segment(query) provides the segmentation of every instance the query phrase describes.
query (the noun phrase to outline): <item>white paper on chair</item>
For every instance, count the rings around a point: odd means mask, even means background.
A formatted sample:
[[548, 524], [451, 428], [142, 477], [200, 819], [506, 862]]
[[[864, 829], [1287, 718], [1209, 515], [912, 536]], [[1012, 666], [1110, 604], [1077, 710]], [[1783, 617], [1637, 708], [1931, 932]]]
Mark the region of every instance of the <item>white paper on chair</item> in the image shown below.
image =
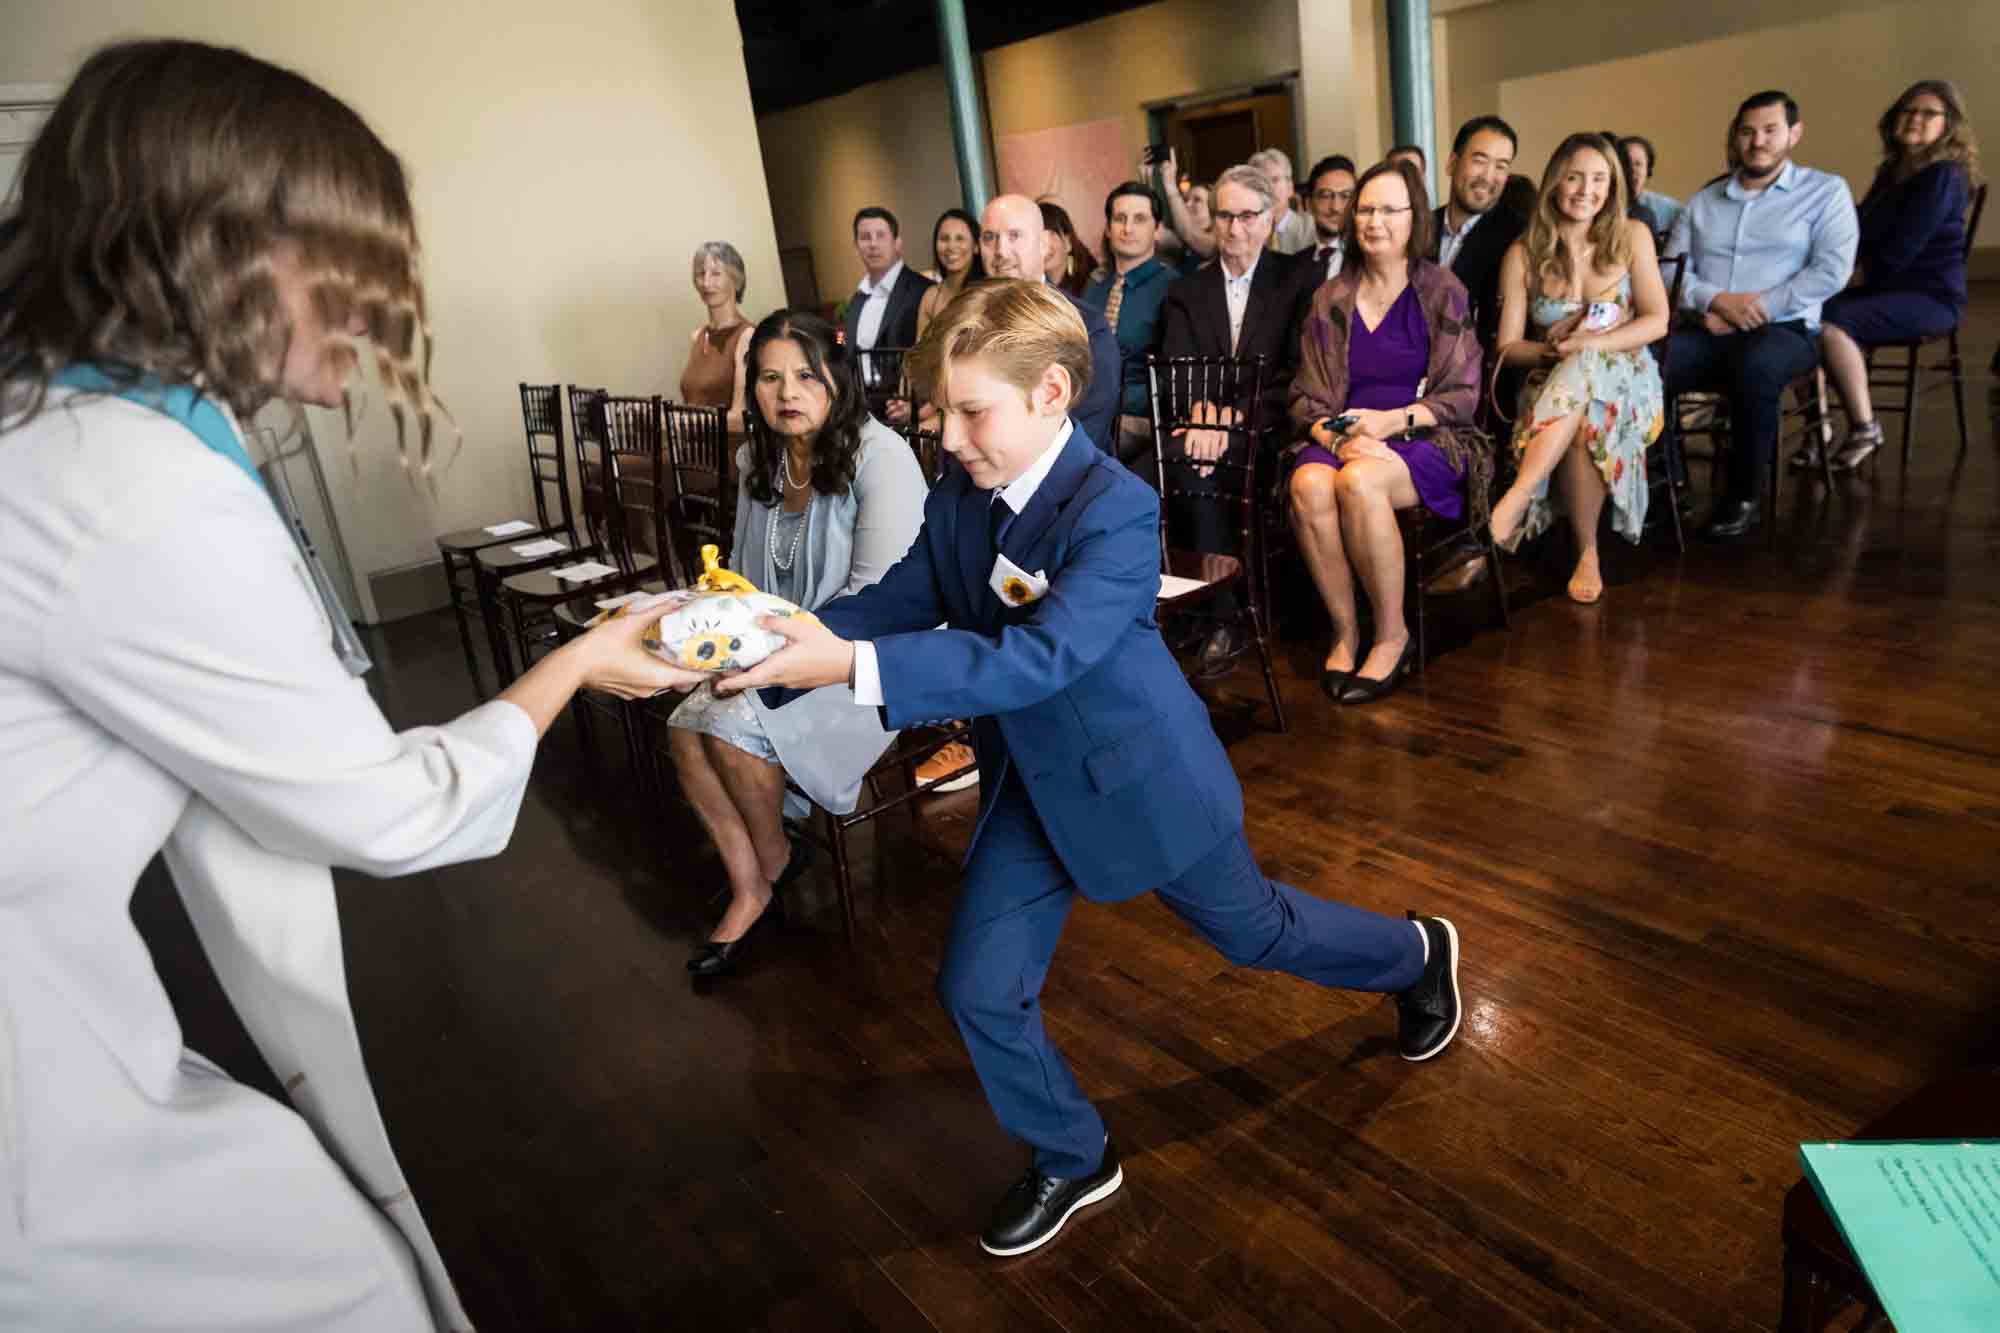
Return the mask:
[[1162, 574], [1159, 597], [1164, 600], [1174, 598], [1206, 586], [1202, 580], [1170, 575]]
[[593, 605], [600, 610], [612, 610], [656, 594], [649, 593], [643, 590], [638, 590], [614, 597], [596, 600]]
[[549, 571], [558, 579], [575, 582], [588, 581], [617, 573], [616, 567], [596, 561], [584, 561], [577, 564], [556, 569]]
[[537, 557], [562, 552], [568, 549], [564, 542], [554, 539], [543, 539], [537, 541], [514, 545], [510, 549], [517, 555], [527, 558]]
[[534, 525], [526, 521], [520, 520], [512, 520], [502, 523], [487, 526], [483, 529], [491, 535], [497, 537], [506, 537], [534, 530]]

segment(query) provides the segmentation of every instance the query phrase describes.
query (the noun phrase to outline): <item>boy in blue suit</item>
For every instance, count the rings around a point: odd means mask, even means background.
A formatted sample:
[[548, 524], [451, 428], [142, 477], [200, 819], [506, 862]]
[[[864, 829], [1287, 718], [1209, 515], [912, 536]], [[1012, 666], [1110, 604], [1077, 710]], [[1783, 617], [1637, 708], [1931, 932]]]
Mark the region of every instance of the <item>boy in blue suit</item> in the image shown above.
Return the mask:
[[957, 1024], [1001, 1124], [1034, 1149], [1034, 1164], [998, 1205], [980, 1243], [993, 1255], [1021, 1254], [1049, 1241], [1076, 1209], [1115, 1193], [1123, 1174], [1102, 1122], [1046, 1035], [1037, 999], [1073, 898], [1115, 901], [1152, 890], [1234, 963], [1292, 973], [1324, 985], [1396, 994], [1403, 1057], [1428, 1060], [1453, 1040], [1460, 1021], [1457, 932], [1441, 917], [1401, 920], [1316, 898], [1260, 874], [1244, 836], [1241, 789], [1204, 709], [1161, 638], [1153, 615], [1159, 586], [1158, 496], [1095, 446], [1066, 416], [1091, 371], [1086, 329], [1061, 294], [1036, 283], [999, 280], [964, 293], [937, 318], [910, 363], [942, 414], [943, 447], [962, 464], [928, 496], [924, 526], [909, 552], [875, 585], [821, 608], [818, 624], [768, 620], [789, 646], [717, 688], [852, 686], [858, 706], [879, 706], [889, 728], [973, 716], [983, 798], [939, 979], [939, 996]]

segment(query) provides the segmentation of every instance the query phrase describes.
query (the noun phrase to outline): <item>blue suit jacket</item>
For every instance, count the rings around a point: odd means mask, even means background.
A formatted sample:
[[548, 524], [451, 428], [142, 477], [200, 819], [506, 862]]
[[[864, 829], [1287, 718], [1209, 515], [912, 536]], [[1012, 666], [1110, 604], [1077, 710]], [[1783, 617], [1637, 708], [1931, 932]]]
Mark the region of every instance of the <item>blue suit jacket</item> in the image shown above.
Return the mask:
[[976, 850], [1008, 763], [1017, 770], [1051, 844], [1083, 894], [1101, 900], [1130, 897], [1173, 880], [1242, 827], [1241, 789], [1206, 712], [1161, 638], [1154, 615], [1160, 566], [1158, 498], [1149, 487], [1097, 449], [1079, 423], [1025, 511], [1012, 520], [1000, 549], [1016, 566], [1049, 579], [1047, 595], [1025, 607], [1007, 608], [989, 588], [991, 492], [975, 488], [958, 468], [928, 496], [923, 527], [908, 553], [877, 584], [820, 608], [819, 618], [843, 638], [874, 641], [890, 728], [973, 717], [984, 804], [972, 846]]

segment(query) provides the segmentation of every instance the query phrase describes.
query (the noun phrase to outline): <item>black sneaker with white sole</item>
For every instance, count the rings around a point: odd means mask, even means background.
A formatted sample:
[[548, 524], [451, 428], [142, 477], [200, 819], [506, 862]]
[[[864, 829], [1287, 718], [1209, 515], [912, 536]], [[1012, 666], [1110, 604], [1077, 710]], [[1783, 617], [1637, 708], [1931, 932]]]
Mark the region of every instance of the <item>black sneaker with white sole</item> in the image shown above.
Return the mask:
[[1398, 1050], [1405, 1060], [1422, 1061], [1436, 1056], [1453, 1040], [1460, 1026], [1462, 1010], [1458, 981], [1459, 945], [1454, 925], [1444, 918], [1418, 916], [1413, 910], [1408, 916], [1425, 932], [1429, 946], [1424, 972], [1416, 984], [1395, 996], [1399, 1014]]
[[1115, 1148], [1107, 1139], [1099, 1168], [1087, 1177], [1067, 1179], [1048, 1176], [1033, 1167], [1002, 1197], [980, 1238], [980, 1246], [989, 1254], [1005, 1257], [1028, 1253], [1053, 1239], [1076, 1210], [1110, 1197], [1122, 1186], [1122, 1169]]

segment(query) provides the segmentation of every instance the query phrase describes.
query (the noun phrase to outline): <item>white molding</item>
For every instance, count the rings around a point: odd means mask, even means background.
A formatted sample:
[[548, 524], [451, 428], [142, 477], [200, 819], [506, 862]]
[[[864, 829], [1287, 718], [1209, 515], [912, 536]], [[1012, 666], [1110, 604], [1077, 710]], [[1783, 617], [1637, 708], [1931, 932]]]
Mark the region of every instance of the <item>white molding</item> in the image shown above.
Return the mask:
[[24, 105], [33, 106], [52, 106], [60, 97], [63, 90], [63, 85], [34, 83], [30, 84], [0, 84], [0, 106]]

